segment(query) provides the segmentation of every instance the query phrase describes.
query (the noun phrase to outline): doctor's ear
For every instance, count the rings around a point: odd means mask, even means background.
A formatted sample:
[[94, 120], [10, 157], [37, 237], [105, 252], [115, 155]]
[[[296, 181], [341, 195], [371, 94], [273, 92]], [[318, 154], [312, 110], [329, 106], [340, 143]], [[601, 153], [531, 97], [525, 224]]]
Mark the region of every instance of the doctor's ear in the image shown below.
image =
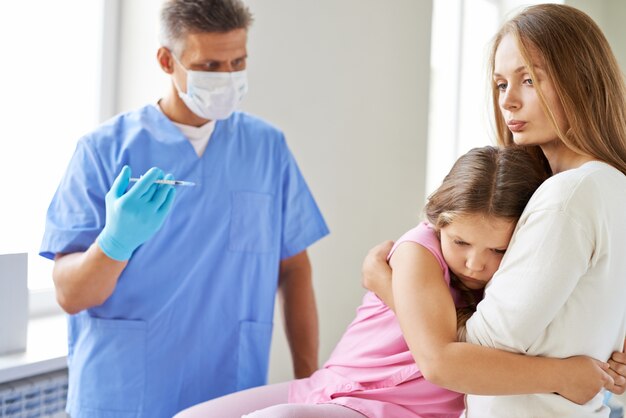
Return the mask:
[[174, 70], [174, 59], [171, 52], [168, 48], [164, 47], [160, 47], [157, 52], [157, 59], [160, 66], [164, 72], [168, 74], [172, 74]]

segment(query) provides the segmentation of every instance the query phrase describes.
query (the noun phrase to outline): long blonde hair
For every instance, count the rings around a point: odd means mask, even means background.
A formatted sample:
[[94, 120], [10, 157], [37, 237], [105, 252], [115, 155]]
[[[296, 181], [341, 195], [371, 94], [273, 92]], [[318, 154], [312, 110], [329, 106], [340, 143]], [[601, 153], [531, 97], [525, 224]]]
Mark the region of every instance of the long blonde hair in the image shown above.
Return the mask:
[[[602, 31], [590, 17], [574, 7], [558, 4], [542, 4], [527, 8], [504, 24], [494, 38], [490, 59], [490, 70], [493, 77], [496, 51], [503, 37], [510, 34], [516, 39], [532, 78], [537, 80], [530, 57], [530, 51], [538, 54], [549, 79], [553, 85], [569, 126], [568, 132], [561, 132], [558, 128], [554, 114], [549, 108], [538, 84], [535, 85], [545, 113], [551, 121], [561, 141], [569, 148], [579, 154], [595, 158], [610, 164], [626, 175], [626, 87], [617, 61]], [[500, 145], [509, 145], [513, 143], [512, 135], [505, 122], [498, 103], [499, 90], [492, 80], [492, 94], [497, 138]]]

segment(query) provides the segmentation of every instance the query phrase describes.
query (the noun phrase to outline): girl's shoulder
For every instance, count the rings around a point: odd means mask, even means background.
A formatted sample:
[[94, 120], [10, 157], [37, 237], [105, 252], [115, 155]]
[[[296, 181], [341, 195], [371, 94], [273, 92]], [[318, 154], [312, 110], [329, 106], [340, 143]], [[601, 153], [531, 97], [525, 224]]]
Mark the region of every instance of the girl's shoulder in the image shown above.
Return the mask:
[[394, 244], [387, 258], [389, 260], [399, 245], [405, 242], [411, 242], [416, 243], [424, 247], [433, 254], [443, 269], [445, 270], [447, 266], [442, 255], [440, 242], [434, 227], [426, 221], [419, 224], [415, 227], [404, 233]]

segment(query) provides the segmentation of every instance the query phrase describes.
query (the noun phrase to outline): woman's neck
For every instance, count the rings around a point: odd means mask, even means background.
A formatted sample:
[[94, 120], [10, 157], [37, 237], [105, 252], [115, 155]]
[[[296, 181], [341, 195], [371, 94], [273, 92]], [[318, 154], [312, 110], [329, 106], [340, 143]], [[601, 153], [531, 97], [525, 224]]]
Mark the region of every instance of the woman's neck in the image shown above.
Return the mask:
[[570, 149], [560, 140], [556, 140], [547, 144], [541, 145], [541, 148], [549, 163], [553, 174], [580, 167], [587, 162], [595, 160], [595, 158], [578, 153]]

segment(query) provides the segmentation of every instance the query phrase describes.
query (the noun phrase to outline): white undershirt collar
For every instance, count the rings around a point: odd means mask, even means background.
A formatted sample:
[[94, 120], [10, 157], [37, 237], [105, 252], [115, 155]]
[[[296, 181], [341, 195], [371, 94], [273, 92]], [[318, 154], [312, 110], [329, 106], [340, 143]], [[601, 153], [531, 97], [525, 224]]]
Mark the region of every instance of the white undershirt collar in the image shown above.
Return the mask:
[[[172, 121], [172, 122], [190, 142], [199, 158], [202, 156], [207, 146], [211, 136], [215, 128], [215, 121], [210, 121], [203, 125], [198, 127], [194, 126], [177, 123]], [[154, 106], [162, 113], [164, 113], [157, 102]]]

